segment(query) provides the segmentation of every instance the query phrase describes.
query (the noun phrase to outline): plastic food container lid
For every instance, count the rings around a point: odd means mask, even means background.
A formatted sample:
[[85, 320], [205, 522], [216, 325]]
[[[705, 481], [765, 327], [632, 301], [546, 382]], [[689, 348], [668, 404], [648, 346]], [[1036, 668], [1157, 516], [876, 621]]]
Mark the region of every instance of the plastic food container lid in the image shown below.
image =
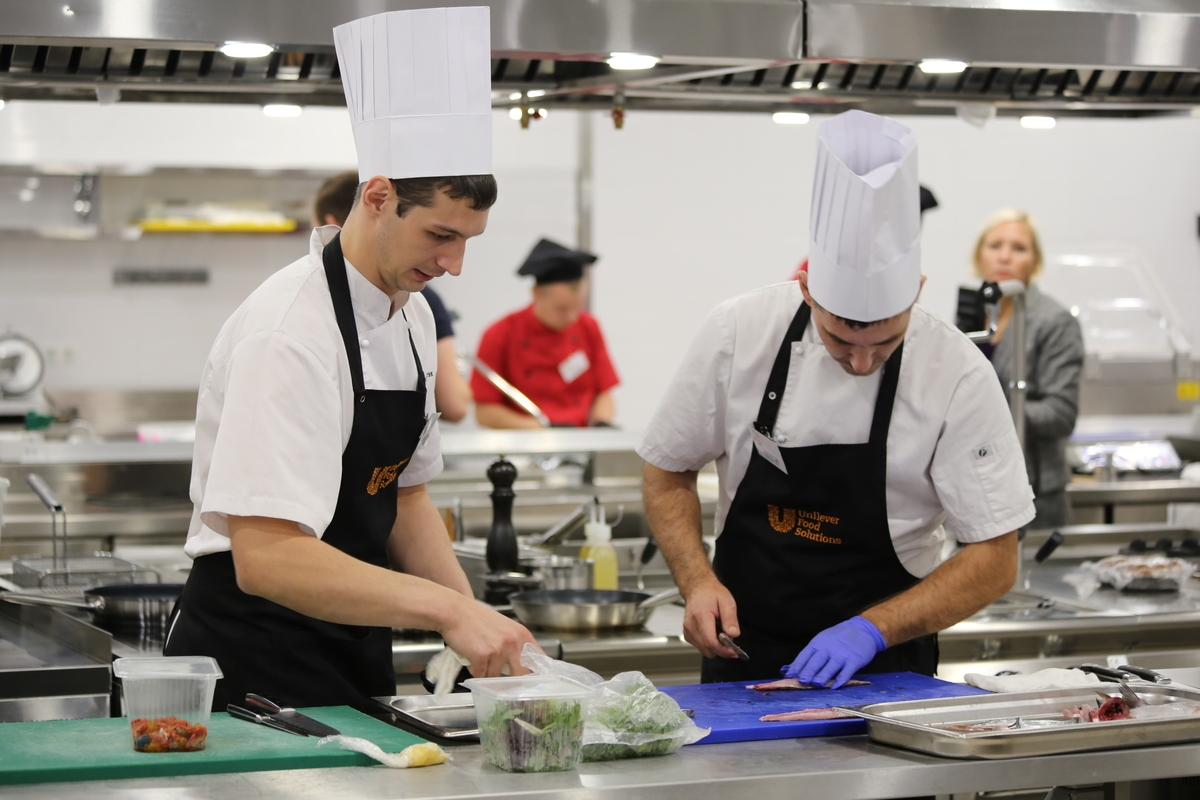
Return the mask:
[[223, 675], [215, 659], [207, 656], [180, 656], [178, 657], [158, 657], [118, 658], [113, 663], [113, 671], [115, 676], [122, 678], [193, 678], [208, 677], [221, 678]]
[[462, 682], [474, 692], [478, 691], [504, 701], [517, 701], [560, 698], [585, 698], [591, 694], [591, 688], [572, 680], [552, 675], [527, 675], [523, 676], [490, 678], [472, 678]]

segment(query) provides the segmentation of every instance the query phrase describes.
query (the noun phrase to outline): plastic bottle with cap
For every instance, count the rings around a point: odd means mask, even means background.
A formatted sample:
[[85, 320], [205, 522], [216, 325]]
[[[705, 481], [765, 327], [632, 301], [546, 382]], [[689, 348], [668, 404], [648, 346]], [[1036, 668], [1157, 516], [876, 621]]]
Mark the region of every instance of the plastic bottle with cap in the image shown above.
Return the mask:
[[593, 574], [593, 588], [600, 590], [616, 590], [618, 586], [618, 566], [616, 553], [611, 544], [611, 528], [604, 519], [603, 510], [598, 498], [594, 498], [589, 521], [584, 527], [585, 543], [580, 552], [580, 557], [592, 560], [594, 565]]

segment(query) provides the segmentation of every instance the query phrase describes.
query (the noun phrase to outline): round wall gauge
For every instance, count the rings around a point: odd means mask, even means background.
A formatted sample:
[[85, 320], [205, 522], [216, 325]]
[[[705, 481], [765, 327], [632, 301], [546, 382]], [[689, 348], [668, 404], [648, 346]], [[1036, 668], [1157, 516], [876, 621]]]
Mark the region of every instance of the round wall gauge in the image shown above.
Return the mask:
[[45, 362], [42, 353], [32, 341], [22, 336], [11, 333], [0, 333], [0, 395], [7, 398], [25, 396], [38, 388], [44, 375]]

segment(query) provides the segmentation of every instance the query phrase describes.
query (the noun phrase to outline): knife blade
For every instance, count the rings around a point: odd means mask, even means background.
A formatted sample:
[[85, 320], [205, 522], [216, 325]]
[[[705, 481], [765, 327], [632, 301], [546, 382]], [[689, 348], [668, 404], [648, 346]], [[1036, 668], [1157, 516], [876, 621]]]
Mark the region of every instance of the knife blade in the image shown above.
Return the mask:
[[290, 727], [273, 719], [270, 715], [261, 714], [231, 703], [225, 708], [231, 716], [248, 721], [256, 723], [298, 736], [307, 737], [307, 733]]
[[745, 661], [749, 661], [750, 659], [747, 653], [735, 643], [733, 641], [728, 635], [723, 632], [718, 632], [718, 640], [724, 645], [734, 650], [740, 660]]
[[261, 695], [253, 693], [248, 693], [245, 698], [246, 705], [254, 709], [259, 709], [268, 712], [265, 716], [281, 724], [306, 735], [323, 736], [341, 735], [339, 730], [300, 713], [294, 709], [283, 707], [271, 700]]

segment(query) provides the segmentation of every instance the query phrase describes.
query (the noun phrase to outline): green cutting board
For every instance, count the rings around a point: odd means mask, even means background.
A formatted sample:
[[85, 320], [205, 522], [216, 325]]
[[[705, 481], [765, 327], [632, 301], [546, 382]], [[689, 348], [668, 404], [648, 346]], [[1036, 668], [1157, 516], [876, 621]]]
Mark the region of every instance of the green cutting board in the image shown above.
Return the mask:
[[[318, 747], [319, 736], [302, 737], [231, 717], [225, 712], [212, 713], [205, 750], [187, 753], [145, 753], [134, 751], [129, 719], [125, 718], [0, 723], [0, 785], [254, 771], [373, 765], [379, 763], [357, 752], [344, 750], [334, 743]], [[301, 710], [307, 715], [338, 729], [344, 735], [366, 738], [391, 753], [425, 740], [348, 707], [333, 706]]]

